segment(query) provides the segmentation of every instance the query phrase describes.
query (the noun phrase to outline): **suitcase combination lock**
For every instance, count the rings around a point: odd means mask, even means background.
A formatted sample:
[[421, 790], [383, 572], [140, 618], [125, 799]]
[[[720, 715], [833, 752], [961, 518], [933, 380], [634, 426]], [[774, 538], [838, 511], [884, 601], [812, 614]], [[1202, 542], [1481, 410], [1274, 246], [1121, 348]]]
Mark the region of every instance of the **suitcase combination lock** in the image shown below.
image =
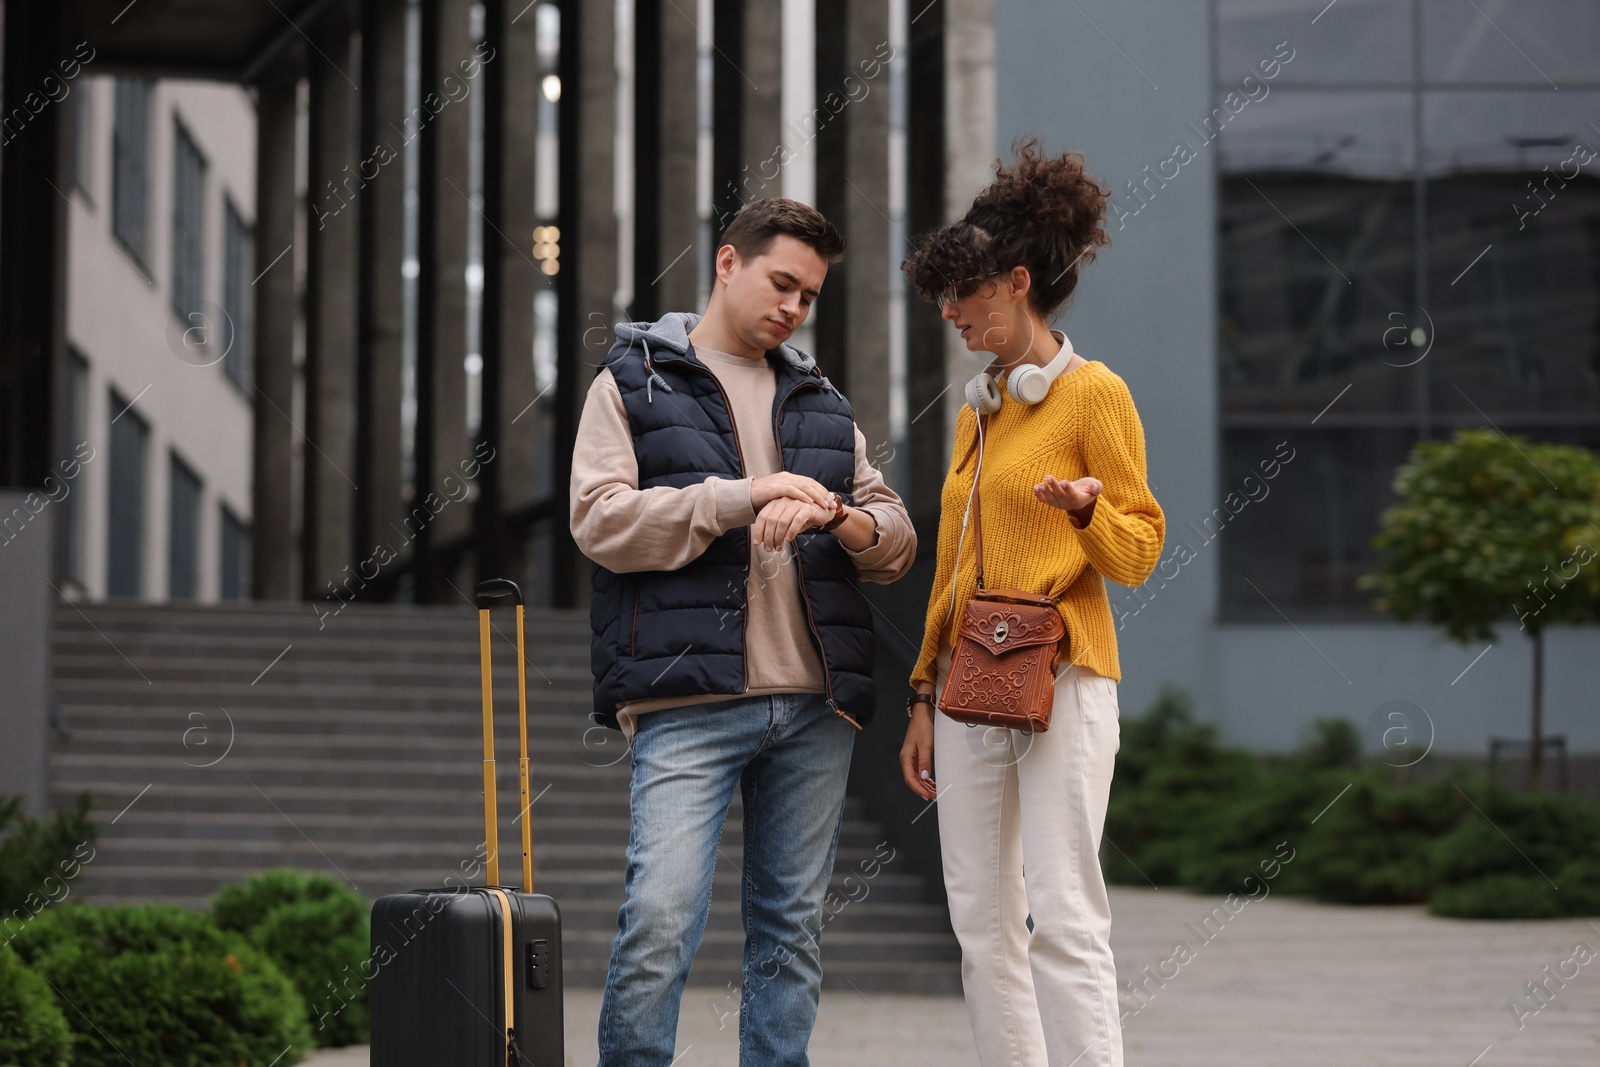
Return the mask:
[[526, 943], [526, 986], [531, 989], [544, 989], [551, 985], [549, 942], [543, 939], [536, 939]]

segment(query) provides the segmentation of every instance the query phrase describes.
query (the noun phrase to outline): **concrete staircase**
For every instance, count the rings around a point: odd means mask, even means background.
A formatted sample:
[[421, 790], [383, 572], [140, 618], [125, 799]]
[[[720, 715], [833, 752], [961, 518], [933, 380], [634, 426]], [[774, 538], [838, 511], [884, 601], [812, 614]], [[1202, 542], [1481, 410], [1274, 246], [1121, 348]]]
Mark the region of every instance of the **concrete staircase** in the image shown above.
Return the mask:
[[[343, 878], [369, 899], [400, 889], [437, 886], [475, 857], [482, 844], [480, 709], [476, 612], [466, 608], [350, 605], [320, 620], [312, 605], [168, 606], [62, 605], [56, 608], [52, 662], [56, 707], [50, 765], [52, 801], [62, 808], [84, 789], [94, 794], [104, 834], [77, 890], [98, 903], [164, 901], [199, 908], [221, 884], [285, 864]], [[536, 889], [554, 895], [563, 910], [567, 983], [578, 987], [602, 985], [621, 893], [628, 828], [628, 759], [621, 735], [591, 724], [587, 617], [579, 612], [537, 609], [527, 616]], [[880, 825], [866, 818], [852, 797], [841, 836], [823, 953], [829, 985], [853, 982], [864, 991], [959, 992], [959, 955], [943, 906], [928, 903], [927, 887]], [[724, 832], [707, 931], [691, 980], [698, 985], [737, 983], [743, 934], [738, 911], [742, 830], [737, 797]], [[512, 612], [494, 615], [502, 882], [520, 878]]]

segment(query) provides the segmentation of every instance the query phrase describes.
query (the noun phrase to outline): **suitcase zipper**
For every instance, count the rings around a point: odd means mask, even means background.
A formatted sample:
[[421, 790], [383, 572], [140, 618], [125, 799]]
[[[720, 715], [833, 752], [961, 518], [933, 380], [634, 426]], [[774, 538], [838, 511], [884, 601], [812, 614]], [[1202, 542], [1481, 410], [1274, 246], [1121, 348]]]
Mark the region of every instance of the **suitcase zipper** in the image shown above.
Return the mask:
[[506, 1067], [517, 1067], [515, 1062], [517, 1055], [515, 1028], [515, 969], [513, 926], [510, 903], [506, 893], [498, 888], [486, 887], [486, 891], [497, 900], [502, 920], [502, 967], [504, 1032], [506, 1044]]

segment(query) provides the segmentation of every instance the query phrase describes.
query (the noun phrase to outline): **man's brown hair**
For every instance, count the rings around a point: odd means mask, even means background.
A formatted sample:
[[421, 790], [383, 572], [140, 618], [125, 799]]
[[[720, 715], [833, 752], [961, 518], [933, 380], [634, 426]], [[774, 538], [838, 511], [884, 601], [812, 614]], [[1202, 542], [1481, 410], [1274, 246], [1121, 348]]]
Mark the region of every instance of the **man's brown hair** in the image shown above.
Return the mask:
[[797, 201], [785, 198], [763, 198], [746, 203], [734, 217], [723, 234], [720, 245], [732, 245], [742, 260], [747, 262], [765, 253], [776, 236], [785, 234], [795, 237], [808, 245], [831, 265], [844, 257], [846, 243], [837, 228], [815, 209]]

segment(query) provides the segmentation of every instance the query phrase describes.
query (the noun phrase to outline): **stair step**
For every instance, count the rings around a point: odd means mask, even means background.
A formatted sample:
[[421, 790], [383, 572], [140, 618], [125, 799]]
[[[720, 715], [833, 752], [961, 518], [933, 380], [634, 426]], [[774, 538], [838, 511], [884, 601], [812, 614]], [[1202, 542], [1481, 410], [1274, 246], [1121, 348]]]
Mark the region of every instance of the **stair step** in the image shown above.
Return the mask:
[[[57, 714], [48, 761], [52, 804], [67, 808], [81, 791], [93, 795], [103, 836], [74, 893], [99, 903], [168, 902], [201, 909], [220, 886], [285, 864], [349, 880], [364, 896], [445, 884], [468, 870], [481, 881], [482, 788], [477, 613], [470, 606], [338, 605], [268, 605], [60, 605], [55, 614], [52, 665]], [[528, 741], [537, 886], [563, 906], [566, 982], [575, 986], [602, 984], [621, 906], [629, 827], [629, 749], [620, 733], [593, 725], [588, 618], [583, 611], [528, 610]], [[959, 954], [943, 905], [929, 903], [929, 888], [904, 860], [883, 864], [866, 877], [888, 833], [847, 796], [829, 902], [825, 984], [899, 992], [959, 992]], [[736, 795], [723, 825], [706, 932], [694, 967], [694, 981], [721, 984], [739, 979], [744, 934], [740, 915], [743, 807]], [[494, 644], [501, 878], [520, 879], [515, 655], [509, 616], [496, 613]]]

